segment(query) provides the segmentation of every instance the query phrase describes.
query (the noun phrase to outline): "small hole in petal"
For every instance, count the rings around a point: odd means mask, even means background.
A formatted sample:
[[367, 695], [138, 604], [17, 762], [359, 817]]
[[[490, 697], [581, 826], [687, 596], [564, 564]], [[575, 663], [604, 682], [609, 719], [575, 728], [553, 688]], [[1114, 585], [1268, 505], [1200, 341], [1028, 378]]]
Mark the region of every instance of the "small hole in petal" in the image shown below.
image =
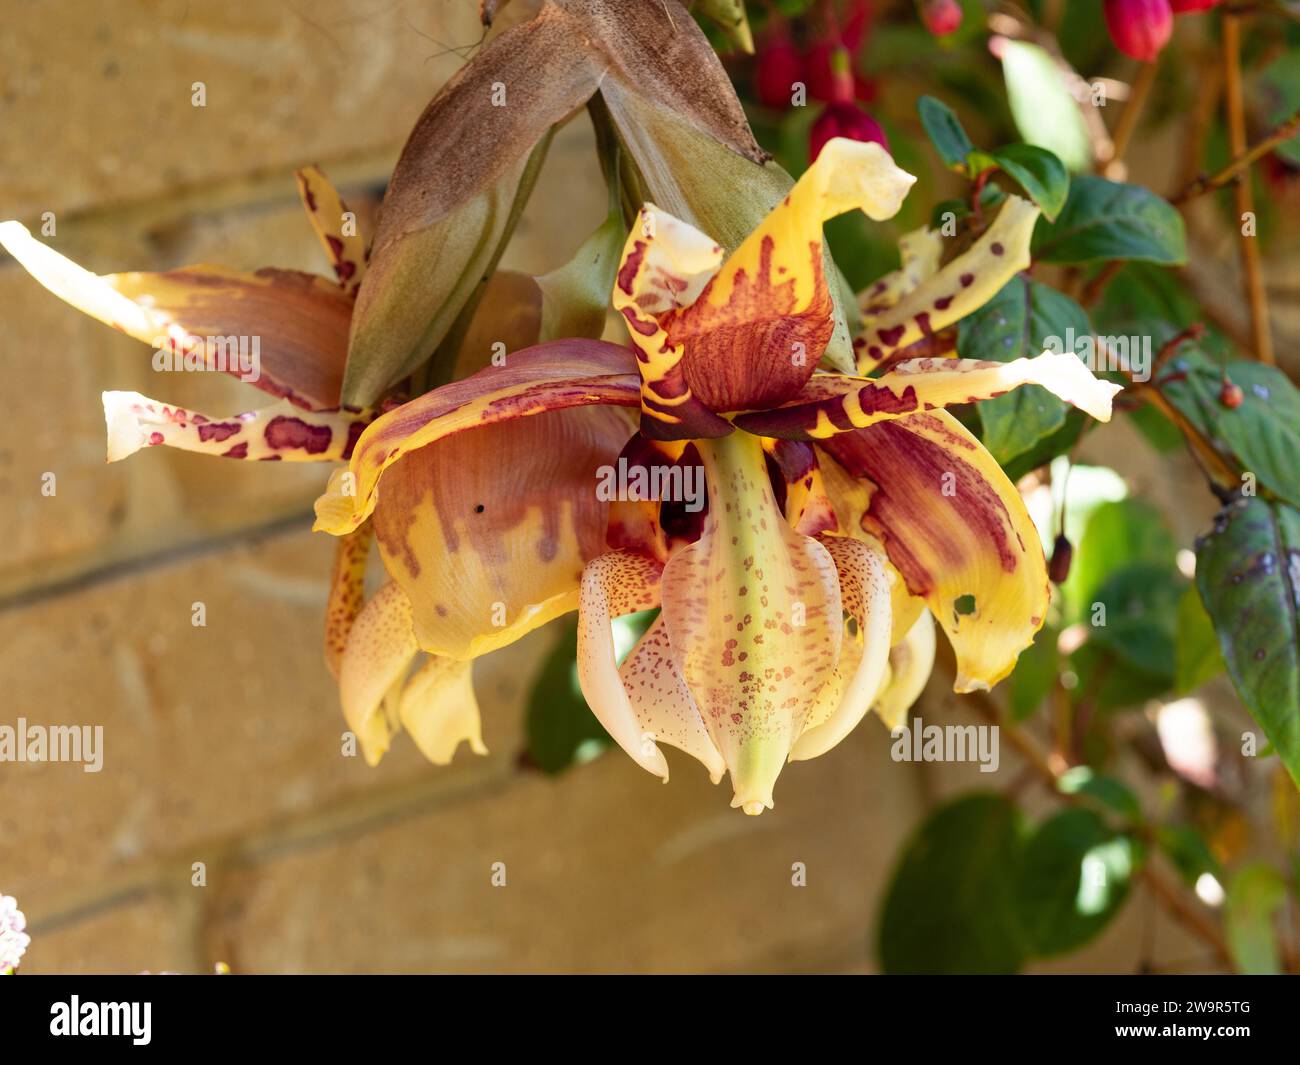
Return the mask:
[[957, 615], [966, 616], [974, 613], [976, 609], [976, 600], [973, 594], [968, 593], [959, 597], [954, 600], [953, 605], [954, 610]]
[[480, 513], [480, 514], [484, 512], [485, 508], [484, 504], [478, 504], [475, 508], [475, 513]]

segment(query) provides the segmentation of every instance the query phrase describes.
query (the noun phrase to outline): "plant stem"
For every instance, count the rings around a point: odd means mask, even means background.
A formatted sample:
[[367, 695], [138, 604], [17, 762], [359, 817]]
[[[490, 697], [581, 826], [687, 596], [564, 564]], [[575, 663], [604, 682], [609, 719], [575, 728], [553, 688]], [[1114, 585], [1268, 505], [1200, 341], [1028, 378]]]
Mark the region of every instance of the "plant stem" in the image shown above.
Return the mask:
[[1300, 131], [1300, 112], [1299, 110], [1269, 135], [1235, 158], [1226, 166], [1212, 176], [1203, 176], [1190, 182], [1171, 202], [1179, 206], [1204, 193], [1220, 189], [1236, 178], [1240, 173], [1280, 144], [1290, 139]]
[[1112, 138], [1111, 154], [1103, 169], [1109, 175], [1121, 163], [1129, 142], [1136, 129], [1158, 72], [1158, 62], [1141, 63], [1138, 75], [1132, 86], [1131, 91]]
[[[1250, 308], [1252, 345], [1259, 362], [1275, 365], [1258, 243], [1254, 236], [1246, 234], [1244, 221], [1247, 216], [1254, 217], [1253, 189], [1248, 177], [1234, 184], [1234, 198], [1240, 237], [1240, 247], [1247, 300]], [[1224, 14], [1222, 21], [1222, 42], [1228, 129], [1231, 153], [1234, 159], [1247, 155], [1246, 128], [1240, 61], [1240, 18], [1233, 14]]]

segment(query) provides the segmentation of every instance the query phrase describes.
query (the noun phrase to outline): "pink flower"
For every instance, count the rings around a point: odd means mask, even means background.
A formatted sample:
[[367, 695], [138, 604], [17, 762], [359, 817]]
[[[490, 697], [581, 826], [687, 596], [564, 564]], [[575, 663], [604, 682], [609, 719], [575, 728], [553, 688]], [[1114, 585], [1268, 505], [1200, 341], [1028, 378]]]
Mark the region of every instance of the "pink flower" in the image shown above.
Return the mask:
[[1173, 14], [1169, 0], [1105, 0], [1104, 14], [1109, 32], [1116, 47], [1130, 57], [1146, 62], [1154, 62], [1170, 37], [1173, 24]]
[[889, 150], [887, 138], [881, 125], [857, 105], [852, 103], [830, 103], [813, 124], [810, 135], [810, 161], [815, 161], [826, 143], [836, 136], [866, 143], [874, 142]]
[[13, 896], [0, 895], [0, 974], [10, 974], [16, 969], [30, 942], [30, 937], [25, 933], [26, 921], [24, 914], [17, 907], [16, 900]]
[[943, 36], [953, 33], [960, 27], [963, 16], [961, 7], [957, 0], [924, 0], [921, 11], [922, 19], [928, 31], [935, 36]]

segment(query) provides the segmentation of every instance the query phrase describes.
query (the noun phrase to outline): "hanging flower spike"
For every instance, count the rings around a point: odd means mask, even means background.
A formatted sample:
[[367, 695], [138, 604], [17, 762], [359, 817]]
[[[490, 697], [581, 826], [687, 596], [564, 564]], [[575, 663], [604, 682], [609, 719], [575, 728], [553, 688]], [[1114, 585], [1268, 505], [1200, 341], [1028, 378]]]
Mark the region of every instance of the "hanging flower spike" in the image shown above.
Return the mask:
[[[1115, 387], [1096, 381], [1079, 360], [1046, 356], [1004, 364], [938, 359], [914, 359], [875, 379], [816, 372], [833, 316], [821, 267], [821, 222], [856, 205], [877, 219], [892, 216], [911, 181], [878, 145], [836, 140], [728, 260], [709, 237], [648, 204], [626, 244], [612, 300], [627, 322], [636, 352], [589, 340], [538, 345], [382, 416], [362, 434], [349, 465], [354, 495], [341, 493], [342, 473], [317, 504], [318, 527], [342, 536], [373, 515], [381, 556], [403, 598], [388, 592], [387, 611], [409, 610], [413, 641], [399, 623], [349, 715], [385, 738], [402, 722], [394, 687], [415, 647], [462, 661], [516, 638], [538, 621], [578, 606], [579, 680], [593, 711], [617, 743], [648, 772], [668, 777], [661, 744], [675, 745], [701, 762], [714, 780], [730, 774], [736, 806], [753, 815], [773, 805], [773, 784], [786, 761], [810, 759], [834, 747], [871, 707], [897, 722], [923, 685], [933, 659], [933, 631], [920, 620], [934, 614], [955, 648], [959, 691], [988, 686], [1005, 676], [1044, 619], [1049, 592], [1041, 546], [1023, 502], [992, 456], [942, 408], [1039, 381], [1104, 420]], [[1023, 258], [1037, 210], [1011, 202], [965, 264], [990, 261], [979, 285], [939, 268], [921, 237], [878, 315], [916, 323], [918, 301], [958, 286], [943, 313], [953, 321], [1001, 288], [998, 273]], [[590, 508], [597, 469], [616, 459], [678, 471], [698, 461], [705, 473], [707, 509], [685, 521], [679, 499]], [[471, 469], [474, 498], [510, 518], [487, 538], [510, 548], [494, 555], [515, 584], [497, 632], [489, 633], [475, 604], [497, 592], [473, 557], [468, 493], [430, 494]], [[530, 515], [558, 506], [569, 518], [555, 570], [511, 564], [538, 545]], [[658, 604], [662, 613], [620, 669], [613, 651], [611, 620]], [[589, 422], [577, 437], [601, 446], [575, 446], [569, 434], [598, 412], [616, 418], [605, 437]], [[616, 406], [640, 407], [642, 433], [629, 440], [631, 429]], [[566, 415], [576, 420], [552, 438], [532, 433]], [[470, 592], [443, 584], [447, 572], [470, 573]]]

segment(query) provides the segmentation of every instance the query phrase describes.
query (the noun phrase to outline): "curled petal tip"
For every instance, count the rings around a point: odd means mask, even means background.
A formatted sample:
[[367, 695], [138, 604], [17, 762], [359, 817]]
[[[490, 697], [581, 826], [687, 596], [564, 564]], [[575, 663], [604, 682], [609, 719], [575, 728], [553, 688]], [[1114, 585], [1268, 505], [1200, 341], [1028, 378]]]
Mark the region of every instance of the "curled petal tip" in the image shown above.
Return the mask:
[[960, 673], [955, 680], [953, 689], [956, 694], [968, 694], [978, 691], [991, 691], [991, 685], [985, 680], [968, 676]]
[[743, 804], [742, 808], [745, 814], [751, 816], [756, 816], [761, 814], [765, 808], [763, 803], [758, 801], [751, 801]]

